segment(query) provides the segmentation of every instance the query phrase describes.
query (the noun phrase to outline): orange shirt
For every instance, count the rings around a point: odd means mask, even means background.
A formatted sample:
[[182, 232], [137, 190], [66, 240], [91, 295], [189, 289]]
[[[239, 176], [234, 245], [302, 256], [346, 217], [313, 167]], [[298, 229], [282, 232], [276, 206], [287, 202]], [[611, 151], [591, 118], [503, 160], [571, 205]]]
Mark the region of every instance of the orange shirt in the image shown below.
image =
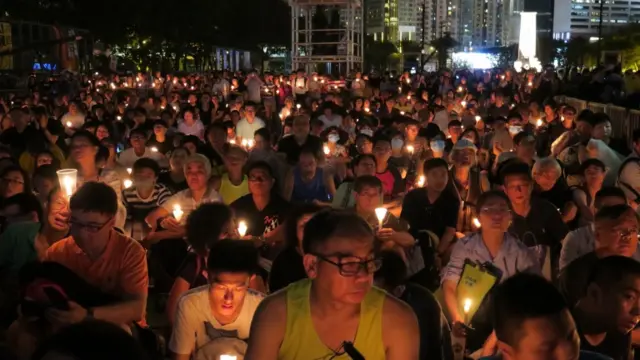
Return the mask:
[[148, 290], [148, 271], [145, 251], [139, 243], [132, 239], [112, 230], [108, 244], [103, 254], [97, 260], [93, 261], [79, 248], [71, 236], [54, 243], [47, 251], [44, 260], [57, 262], [68, 268], [90, 284], [98, 288], [102, 291], [116, 296], [146, 294]]

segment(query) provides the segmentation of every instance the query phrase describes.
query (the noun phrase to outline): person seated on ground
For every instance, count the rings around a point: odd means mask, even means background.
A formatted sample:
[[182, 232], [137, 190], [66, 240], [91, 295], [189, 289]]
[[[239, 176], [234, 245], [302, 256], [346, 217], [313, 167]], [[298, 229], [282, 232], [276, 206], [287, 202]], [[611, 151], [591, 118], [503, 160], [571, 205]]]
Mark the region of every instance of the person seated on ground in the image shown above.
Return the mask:
[[545, 279], [537, 275], [522, 273], [508, 279], [496, 288], [493, 299], [493, 309], [492, 316], [497, 340], [497, 344], [500, 354], [482, 359], [485, 360], [570, 360], [574, 359], [585, 360], [612, 360], [607, 357], [592, 353], [580, 351], [580, 342], [574, 321], [564, 300], [555, 287]]
[[574, 260], [561, 271], [558, 281], [558, 286], [570, 307], [574, 306], [587, 288], [588, 280], [593, 268], [599, 259], [614, 255], [631, 257], [636, 253], [638, 246], [638, 215], [626, 204], [602, 207], [596, 214], [594, 231], [595, 237], [595, 243], [594, 250]]
[[627, 257], [621, 256], [610, 256], [598, 260], [591, 274], [587, 285], [572, 312], [576, 322], [580, 339], [581, 349], [599, 353], [610, 357], [615, 360], [628, 360], [633, 352], [631, 348], [632, 344], [631, 333], [640, 320], [640, 263]]
[[163, 205], [171, 196], [171, 192], [164, 186], [156, 182], [160, 172], [160, 168], [158, 164], [155, 160], [148, 158], [140, 158], [133, 163], [132, 174], [133, 179], [132, 186], [122, 191], [122, 198], [127, 211], [128, 218], [132, 221], [137, 222], [143, 222], [150, 212]]
[[[477, 262], [497, 269], [502, 276], [497, 280], [501, 282], [520, 272], [530, 272], [538, 274], [542, 271], [533, 253], [519, 240], [507, 232], [512, 217], [510, 203], [502, 191], [490, 191], [481, 195], [476, 206], [476, 211], [479, 215], [480, 231], [461, 239], [454, 245], [449, 263], [445, 267], [442, 273], [441, 285], [444, 297], [444, 303], [448, 312], [455, 331], [461, 333], [465, 319], [458, 306], [462, 301], [459, 297], [457, 291], [458, 284], [463, 272], [466, 261]], [[480, 309], [471, 321], [475, 329], [467, 340], [467, 348], [474, 351], [480, 348], [486, 339], [489, 343], [493, 340], [490, 336], [492, 330], [488, 316], [483, 316], [488, 308], [486, 300], [477, 307]]]
[[407, 267], [403, 259], [396, 252], [386, 250], [381, 253], [382, 266], [374, 275], [375, 284], [389, 293], [409, 304], [416, 314], [420, 330], [420, 360], [427, 360], [450, 359], [452, 354], [449, 324], [437, 300], [429, 290], [415, 283], [407, 282]]
[[206, 265], [209, 285], [202, 286], [191, 290], [184, 294], [178, 303], [171, 338], [168, 346], [173, 355], [173, 360], [189, 360], [194, 353], [197, 357], [218, 358], [222, 353], [244, 357], [246, 346], [245, 341], [249, 338], [254, 314], [264, 295], [249, 289], [249, 283], [258, 269], [258, 253], [251, 242], [234, 239], [224, 239], [216, 242], [211, 246]]
[[258, 308], [252, 326], [249, 344], [245, 359], [314, 359], [336, 357], [355, 348], [367, 359], [414, 360], [419, 357], [419, 329], [416, 317], [409, 306], [381, 290], [372, 286], [374, 272], [380, 268], [380, 262], [374, 251], [374, 234], [370, 226], [356, 214], [342, 210], [326, 209], [314, 215], [305, 226], [303, 240], [304, 265], [309, 279], [299, 281], [265, 299]]
[[4, 232], [7, 228], [13, 224], [18, 224], [24, 222], [32, 223], [41, 221], [43, 212], [41, 203], [35, 195], [31, 193], [18, 193], [6, 199], [0, 203], [0, 214], [3, 218], [0, 224], [0, 232]]
[[[59, 287], [65, 292], [71, 294], [75, 292], [78, 296], [83, 296], [85, 301], [81, 301], [70, 296], [65, 309], [51, 308], [44, 313], [47, 321], [56, 329], [88, 319], [105, 320], [127, 329], [136, 323], [145, 326], [145, 313], [148, 287], [148, 277], [146, 255], [140, 244], [132, 239], [124, 236], [114, 229], [115, 218], [118, 206], [117, 196], [112, 188], [101, 182], [87, 182], [77, 190], [70, 200], [70, 236], [55, 243], [45, 252], [42, 269], [58, 269], [51, 277], [65, 273], [53, 281], [74, 283], [74, 287], [91, 288], [93, 294], [105, 294], [102, 298], [119, 299], [108, 304], [92, 307], [83, 307], [80, 303], [96, 299], [86, 299], [88, 291]], [[20, 355], [30, 354], [39, 339], [37, 337], [28, 342], [21, 336], [29, 336], [27, 319], [19, 318], [9, 331], [17, 338], [10, 344], [15, 344]]]
[[[595, 248], [595, 241], [594, 224], [592, 223], [568, 233], [563, 242], [559, 263], [559, 270], [563, 269], [576, 259], [587, 253], [592, 252]], [[623, 205], [627, 203], [627, 199], [623, 190], [617, 187], [604, 187], [595, 194], [595, 208], [596, 212], [605, 207], [617, 205]], [[640, 249], [636, 249], [633, 258], [640, 262]]]
[[331, 173], [320, 166], [319, 159], [313, 148], [304, 148], [300, 150], [298, 163], [290, 170], [285, 179], [285, 190], [283, 195], [284, 199], [294, 203], [325, 203], [330, 202], [335, 194], [335, 184]]
[[210, 203], [201, 205], [192, 212], [187, 219], [186, 226], [186, 240], [190, 248], [188, 253], [180, 266], [170, 292], [165, 310], [169, 323], [173, 324], [177, 304], [181, 296], [190, 289], [207, 285], [206, 265], [209, 252], [212, 245], [220, 239], [227, 237], [234, 233], [233, 216], [231, 209], [222, 203]]
[[247, 152], [241, 147], [236, 145], [228, 145], [223, 157], [226, 172], [219, 177], [212, 179], [212, 188], [216, 190], [220, 195], [224, 203], [229, 205], [241, 197], [249, 193], [249, 188], [247, 175], [245, 175], [244, 168], [247, 162], [248, 156]]
[[32, 179], [34, 190], [34, 192], [40, 201], [43, 207], [45, 207], [47, 202], [47, 198], [49, 197], [52, 190], [59, 185], [59, 180], [56, 171], [58, 170], [52, 165], [44, 165], [37, 168], [34, 172]]
[[269, 290], [273, 293], [299, 280], [307, 278], [303, 262], [302, 243], [304, 227], [313, 215], [323, 208], [314, 204], [305, 204], [296, 207], [290, 212], [284, 224], [285, 246], [273, 261], [269, 277]]
[[573, 202], [578, 206], [578, 211], [577, 222], [578, 226], [585, 226], [593, 222], [595, 214], [595, 201], [596, 193], [602, 188], [606, 170], [604, 163], [597, 159], [587, 159], [580, 165], [580, 173], [584, 180], [582, 185], [573, 188]]
[[[346, 181], [341, 183], [336, 192], [331, 205], [335, 208], [349, 208], [355, 206], [355, 197], [353, 191], [354, 185], [354, 181]], [[376, 175], [376, 160], [374, 156], [370, 154], [360, 154], [352, 162], [354, 178], [365, 175]]]
[[108, 322], [96, 320], [91, 320], [65, 327], [38, 348], [31, 359], [36, 360], [62, 360], [66, 359], [83, 360], [148, 360], [147, 354], [138, 342], [129, 334], [119, 327]]
[[547, 157], [538, 159], [533, 166], [532, 171], [532, 177], [534, 181], [534, 186], [533, 195], [550, 202], [559, 210], [565, 223], [568, 223], [574, 220], [577, 214], [577, 206], [572, 200], [572, 194], [563, 176], [561, 167], [558, 161], [552, 157]]

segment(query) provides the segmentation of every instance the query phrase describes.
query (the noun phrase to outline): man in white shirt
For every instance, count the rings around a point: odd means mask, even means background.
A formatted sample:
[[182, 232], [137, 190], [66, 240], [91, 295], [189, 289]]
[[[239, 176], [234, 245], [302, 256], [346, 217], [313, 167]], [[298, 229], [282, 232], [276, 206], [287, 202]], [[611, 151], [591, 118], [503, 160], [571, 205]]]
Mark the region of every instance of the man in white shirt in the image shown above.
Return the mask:
[[236, 128], [236, 132], [238, 139], [238, 143], [244, 139], [249, 140], [253, 140], [255, 131], [261, 128], [266, 127], [264, 121], [256, 116], [256, 109], [254, 104], [248, 103], [245, 106], [245, 117], [238, 121]]
[[255, 71], [252, 71], [248, 76], [244, 83], [247, 89], [248, 101], [256, 103], [261, 103], [261, 88], [264, 83], [262, 81], [257, 75]]
[[618, 184], [624, 191], [632, 207], [638, 211], [638, 205], [640, 205], [640, 129], [635, 129], [633, 133], [633, 151], [625, 160], [620, 167], [618, 178]]
[[334, 114], [332, 104], [326, 103], [323, 111], [323, 115], [321, 115], [317, 118], [323, 123], [325, 129], [332, 127], [341, 127], [342, 123], [342, 118], [339, 114]]
[[252, 242], [224, 239], [214, 243], [211, 247], [205, 269], [198, 271], [208, 279], [209, 285], [193, 289], [184, 294], [178, 302], [173, 329], [169, 345], [174, 360], [189, 360], [193, 354], [198, 358], [220, 358], [222, 354], [243, 357], [246, 351], [246, 341], [249, 337], [252, 320], [255, 312], [264, 295], [249, 288], [249, 284], [258, 268], [258, 253]]
[[306, 76], [304, 71], [301, 69], [297, 71], [295, 79], [293, 83], [293, 92], [296, 97], [296, 101], [301, 104], [304, 100], [308, 91], [308, 85]]
[[164, 155], [159, 152], [157, 148], [150, 148], [146, 146], [147, 136], [145, 131], [139, 128], [138, 128], [131, 131], [129, 140], [132, 148], [129, 148], [120, 153], [117, 162], [126, 168], [132, 168], [134, 163], [141, 158], [149, 158], [155, 160], [161, 168], [168, 168], [168, 161]]

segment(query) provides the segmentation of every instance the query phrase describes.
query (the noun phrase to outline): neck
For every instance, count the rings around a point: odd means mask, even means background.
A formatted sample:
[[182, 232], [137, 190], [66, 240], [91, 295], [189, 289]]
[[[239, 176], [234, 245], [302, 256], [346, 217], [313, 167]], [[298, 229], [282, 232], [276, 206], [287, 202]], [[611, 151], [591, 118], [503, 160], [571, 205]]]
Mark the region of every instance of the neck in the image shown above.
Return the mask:
[[175, 168], [177, 169], [172, 169], [170, 175], [172, 179], [177, 180], [183, 180], [185, 179], [184, 172], [181, 168]]
[[45, 223], [45, 224], [38, 235], [38, 240], [41, 241], [49, 246], [66, 236], [68, 232], [68, 230], [59, 231], [52, 229], [49, 225]]
[[91, 162], [92, 163], [80, 163], [79, 165], [82, 176], [85, 180], [90, 179], [97, 177], [98, 173], [98, 170], [95, 163]]
[[145, 152], [146, 148], [144, 147], [140, 148], [133, 148], [134, 150], [135, 155], [139, 157], [143, 156]]
[[492, 257], [495, 257], [499, 252], [504, 240], [504, 233], [500, 232], [490, 231], [483, 230], [481, 234], [483, 242], [489, 251]]
[[527, 200], [519, 204], [512, 204], [515, 213], [523, 217], [526, 217], [530, 209], [530, 200]]
[[140, 198], [145, 199], [149, 198], [152, 194], [154, 189], [152, 186], [151, 188], [147, 189], [136, 188], [138, 194]]
[[270, 200], [270, 193], [262, 194], [258, 194], [256, 193], [252, 195], [253, 200], [255, 205], [258, 210], [263, 210], [269, 204]]
[[197, 202], [199, 202], [204, 196], [207, 190], [206, 186], [205, 188], [194, 190], [195, 189], [191, 189], [192, 198]]
[[579, 301], [573, 314], [577, 323], [578, 323], [585, 337], [591, 345], [596, 346], [600, 344], [606, 337], [606, 328], [603, 326], [601, 321], [598, 321], [598, 317], [593, 315], [598, 312], [598, 306], [592, 303], [587, 298]]
[[164, 143], [166, 139], [166, 138], [165, 134], [156, 134], [155, 139], [156, 137], [156, 141], [160, 143]]
[[241, 184], [244, 180], [244, 176], [241, 168], [240, 171], [232, 170], [228, 172], [228, 176], [229, 180], [233, 185], [237, 186]]
[[440, 196], [441, 192], [439, 191], [437, 191], [428, 187], [426, 188], [427, 192], [427, 195], [430, 201], [432, 202], [434, 201]]
[[336, 301], [330, 297], [328, 292], [322, 290], [317, 288], [315, 283], [312, 282], [309, 298], [311, 312], [319, 315], [318, 317], [330, 316], [334, 318], [342, 318], [347, 319], [356, 316], [360, 311], [360, 304], [347, 304]]
[[376, 168], [377, 173], [383, 173], [387, 170], [388, 166], [387, 161], [383, 161], [385, 162], [378, 162]]

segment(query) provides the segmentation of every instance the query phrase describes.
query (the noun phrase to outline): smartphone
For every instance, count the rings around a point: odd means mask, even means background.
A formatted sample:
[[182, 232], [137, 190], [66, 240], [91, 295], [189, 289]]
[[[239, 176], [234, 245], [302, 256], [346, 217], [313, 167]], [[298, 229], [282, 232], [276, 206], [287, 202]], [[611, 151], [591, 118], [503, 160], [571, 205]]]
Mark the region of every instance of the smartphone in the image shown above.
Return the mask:
[[45, 293], [50, 301], [52, 306], [53, 307], [59, 310], [69, 310], [68, 302], [68, 298], [63, 294], [59, 291], [53, 287], [48, 286], [43, 289]]

